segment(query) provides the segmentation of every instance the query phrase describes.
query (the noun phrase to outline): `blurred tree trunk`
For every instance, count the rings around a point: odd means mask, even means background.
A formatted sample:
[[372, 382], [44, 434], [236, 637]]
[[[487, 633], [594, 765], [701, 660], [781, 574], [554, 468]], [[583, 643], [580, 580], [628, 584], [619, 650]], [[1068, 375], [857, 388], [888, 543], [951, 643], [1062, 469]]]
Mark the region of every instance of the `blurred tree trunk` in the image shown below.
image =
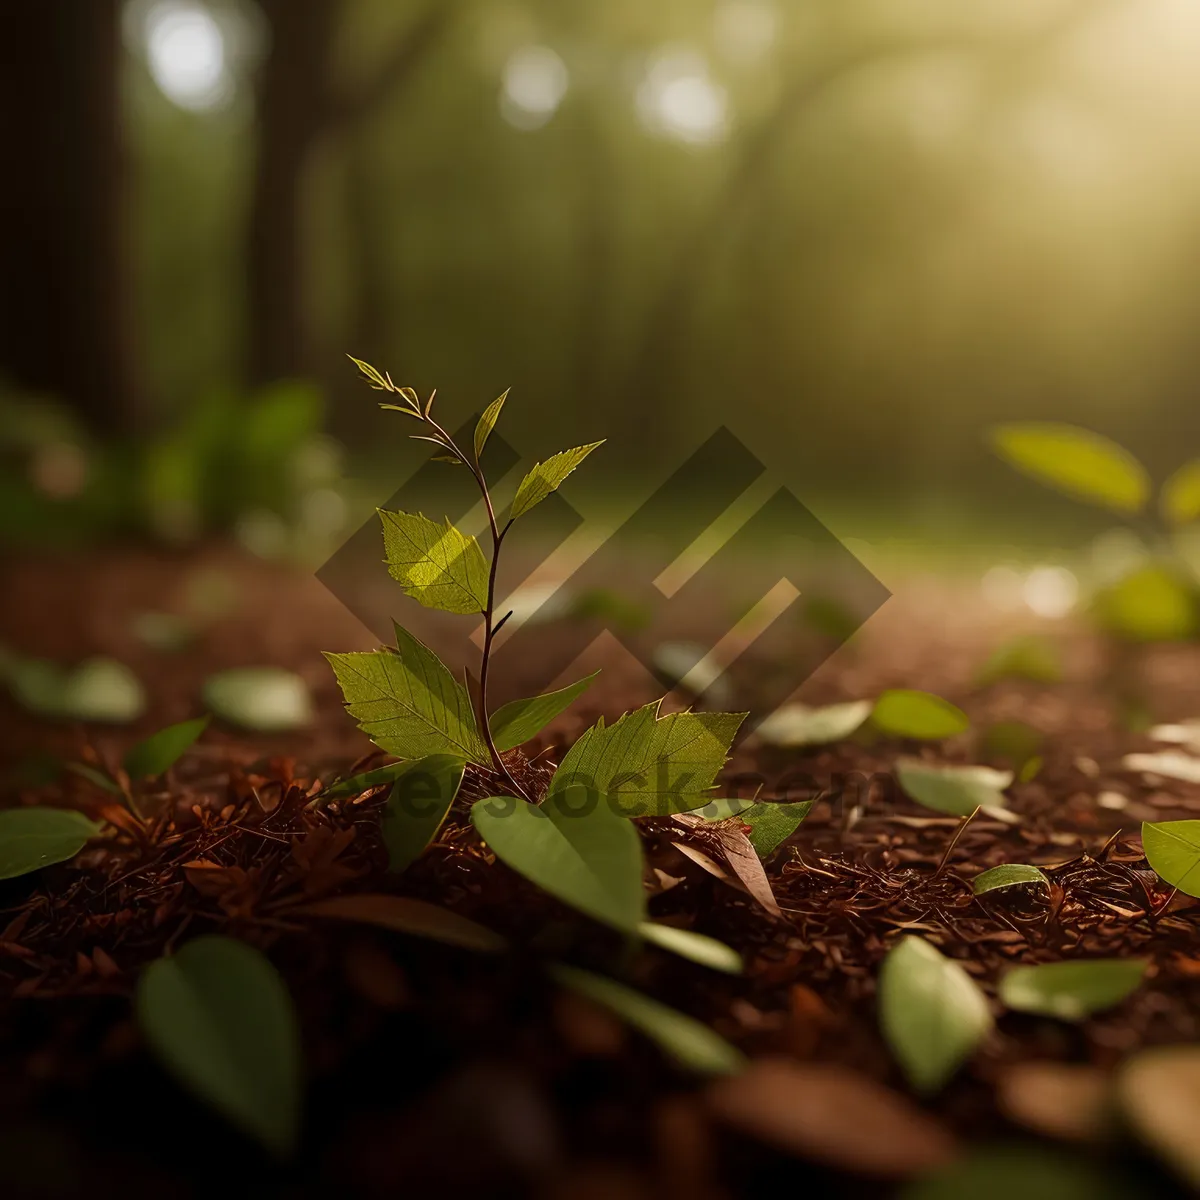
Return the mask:
[[122, 221], [125, 168], [120, 140], [120, 0], [26, 0], [6, 7], [4, 35], [9, 50], [0, 77], [0, 129], [7, 170], [0, 196], [0, 295], [0, 375], [6, 383], [64, 400], [98, 433], [128, 432], [141, 408], [131, 338], [130, 281]]
[[306, 175], [315, 149], [323, 137], [349, 130], [383, 101], [408, 85], [457, 12], [457, 5], [448, 0], [434, 0], [384, 54], [375, 69], [348, 91], [335, 88], [332, 76], [332, 51], [343, 0], [258, 0], [269, 25], [271, 45], [259, 79], [259, 150], [250, 211], [247, 254], [249, 313], [248, 377], [251, 386], [316, 373], [314, 337], [308, 326], [304, 222]]

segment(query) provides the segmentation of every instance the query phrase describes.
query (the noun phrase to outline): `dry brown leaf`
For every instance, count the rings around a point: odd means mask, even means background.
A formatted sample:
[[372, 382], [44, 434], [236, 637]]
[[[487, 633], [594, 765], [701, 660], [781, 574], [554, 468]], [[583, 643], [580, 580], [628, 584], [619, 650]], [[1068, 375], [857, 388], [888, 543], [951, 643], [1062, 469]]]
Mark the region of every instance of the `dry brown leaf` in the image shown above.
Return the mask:
[[[771, 915], [778, 918], [782, 915], [761, 860], [748, 838], [745, 825], [735, 817], [720, 821], [707, 821], [692, 814], [677, 814], [672, 819], [684, 828], [706, 848], [719, 850], [728, 866], [747, 892]], [[686, 855], [704, 867], [702, 862], [686, 850]], [[678, 848], [683, 849], [679, 843], [673, 843]]]
[[483, 952], [500, 952], [507, 944], [504, 939], [493, 931], [451, 911], [419, 900], [387, 894], [359, 894], [338, 897], [299, 906], [290, 910], [294, 913], [360, 922]]
[[1015, 1064], [1003, 1073], [997, 1083], [997, 1102], [1003, 1113], [1015, 1123], [1042, 1135], [1067, 1141], [1090, 1142], [1103, 1140], [1111, 1130], [1109, 1115], [1111, 1086], [1108, 1075], [1098, 1068], [1082, 1065], [1032, 1061]]
[[882, 1178], [902, 1178], [936, 1169], [952, 1159], [956, 1151], [953, 1137], [943, 1126], [903, 1096], [847, 1069], [830, 1066], [810, 1066], [779, 1058], [759, 1058], [743, 1072], [710, 1085], [706, 1098], [712, 1111], [727, 1124], [793, 1155], [859, 1174]]

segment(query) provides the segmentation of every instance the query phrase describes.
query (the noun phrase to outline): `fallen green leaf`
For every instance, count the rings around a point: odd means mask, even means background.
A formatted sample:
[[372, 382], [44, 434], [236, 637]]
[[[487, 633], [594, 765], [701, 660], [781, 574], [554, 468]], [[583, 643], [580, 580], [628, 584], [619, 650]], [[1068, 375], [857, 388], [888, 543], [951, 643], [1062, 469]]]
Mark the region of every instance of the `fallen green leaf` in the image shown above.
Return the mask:
[[759, 738], [768, 745], [790, 748], [824, 745], [842, 741], [858, 730], [872, 714], [873, 704], [869, 699], [835, 704], [815, 708], [799, 704], [787, 705], [776, 710], [759, 725], [756, 731]]
[[729, 946], [713, 938], [673, 926], [647, 921], [640, 925], [639, 932], [645, 940], [659, 947], [704, 966], [729, 974], [740, 975], [743, 969], [742, 957]]
[[355, 893], [332, 898], [300, 906], [289, 911], [308, 915], [369, 924], [393, 931], [483, 953], [500, 953], [508, 947], [505, 939], [495, 932], [448, 909], [422, 901], [390, 894]]
[[550, 973], [559, 983], [608, 1008], [634, 1028], [658, 1044], [664, 1052], [682, 1066], [697, 1073], [718, 1075], [735, 1074], [746, 1065], [742, 1054], [707, 1026], [624, 985], [584, 970], [559, 964], [550, 968]]
[[181, 1084], [280, 1157], [290, 1155], [296, 1144], [300, 1121], [301, 1083], [299, 1030], [292, 1003], [282, 979], [262, 954], [239, 940], [208, 935], [186, 944], [176, 955], [155, 961], [143, 973], [136, 992], [136, 1017], [149, 1046]]
[[913, 759], [900, 759], [895, 764], [897, 779], [906, 794], [927, 808], [953, 816], [968, 817], [978, 808], [982, 808], [988, 815], [1008, 823], [1014, 823], [1019, 819], [1007, 807], [1007, 800], [1002, 791], [1013, 782], [1013, 773], [980, 766], [937, 766]]
[[515, 748], [532, 739], [556, 717], [568, 708], [591, 684], [599, 673], [598, 671], [577, 682], [559, 690], [534, 697], [510, 702], [491, 715], [489, 722], [494, 742], [501, 752]]
[[207, 716], [166, 727], [152, 735], [131, 749], [125, 756], [123, 762], [124, 769], [131, 779], [138, 780], [159, 777], [171, 768], [208, 728], [211, 719]]
[[397, 777], [381, 817], [381, 831], [389, 857], [389, 868], [394, 872], [402, 872], [422, 855], [441, 827], [462, 782], [465, 764], [462, 759], [445, 755], [433, 755], [407, 763], [407, 769]]
[[41, 807], [24, 807], [0, 811], [0, 879], [14, 878], [35, 871], [42, 867], [69, 860], [79, 853], [89, 839], [99, 833], [103, 826], [90, 820], [81, 812]]
[[567, 793], [550, 794], [540, 807], [512, 797], [494, 797], [477, 801], [470, 810], [473, 823], [488, 847], [507, 865], [550, 894], [595, 919], [626, 932], [636, 933], [645, 919], [645, 898], [642, 880], [643, 861], [641, 837], [634, 825], [598, 803], [577, 808]]
[[924, 940], [911, 935], [903, 937], [889, 952], [881, 969], [879, 981], [880, 1022], [886, 1039], [914, 1089], [923, 1094], [938, 1092], [992, 1030], [992, 1020], [986, 997], [964, 969]]
[[1149, 493], [1149, 479], [1142, 465], [1123, 448], [1110, 440], [1083, 428], [1057, 423], [1030, 422], [999, 425], [991, 431], [992, 446], [1005, 461], [1035, 479], [1065, 493], [1122, 513], [1140, 512], [1144, 507]]
[[1200, 820], [1180, 820], [1160, 823], [1143, 823], [1141, 831], [1144, 851], [1150, 866], [1166, 883], [1192, 897], [1200, 897]]
[[1005, 864], [985, 871], [975, 877], [972, 883], [974, 893], [978, 896], [998, 889], [1027, 884], [1037, 884], [1049, 887], [1049, 879], [1041, 869], [1029, 864]]
[[969, 727], [969, 720], [963, 712], [951, 703], [933, 694], [909, 689], [895, 689], [884, 692], [876, 701], [870, 719], [880, 731], [893, 736], [921, 739], [939, 739], [949, 737], [964, 731]]
[[264, 733], [278, 733], [292, 731], [309, 725], [313, 718], [312, 700], [308, 688], [303, 679], [289, 671], [275, 667], [246, 667], [226, 670], [210, 676], [203, 687], [204, 703], [218, 718], [243, 729]]
[[989, 657], [980, 670], [977, 678], [979, 684], [986, 685], [1005, 679], [1021, 679], [1041, 683], [1059, 682], [1062, 677], [1062, 668], [1057, 646], [1047, 637], [1036, 635], [1024, 635], [999, 646]]
[[999, 986], [999, 997], [1008, 1008], [1073, 1021], [1081, 1020], [1089, 1015], [1120, 1003], [1140, 985], [1147, 966], [1143, 959], [1095, 959], [1062, 962], [1013, 968], [1004, 975]]

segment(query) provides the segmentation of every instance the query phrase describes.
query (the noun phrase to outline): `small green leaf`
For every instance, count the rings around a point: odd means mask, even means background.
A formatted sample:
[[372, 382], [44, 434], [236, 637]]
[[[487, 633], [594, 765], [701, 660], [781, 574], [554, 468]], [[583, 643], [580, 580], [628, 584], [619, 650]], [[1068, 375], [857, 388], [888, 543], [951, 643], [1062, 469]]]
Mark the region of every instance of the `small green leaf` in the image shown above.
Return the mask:
[[969, 720], [961, 710], [944, 699], [927, 692], [895, 688], [880, 695], [871, 714], [871, 720], [880, 731], [893, 736], [921, 739], [941, 739], [963, 732], [969, 727]]
[[993, 448], [1008, 463], [1031, 477], [1060, 491], [1121, 513], [1139, 512], [1144, 508], [1149, 494], [1149, 480], [1142, 465], [1123, 448], [1110, 440], [1085, 429], [1065, 424], [1030, 422], [997, 426], [991, 432]]
[[584, 460], [594, 450], [602, 444], [604, 440], [560, 452], [544, 462], [537, 464], [524, 478], [519, 486], [511, 508], [511, 518], [515, 519], [525, 514], [559, 488], [564, 481]]
[[1049, 887], [1049, 879], [1041, 869], [1029, 864], [1005, 864], [985, 871], [975, 877], [972, 883], [974, 894], [979, 895], [999, 889], [1026, 884], [1037, 884]]
[[986, 998], [965, 970], [921, 938], [906, 935], [890, 950], [881, 969], [879, 984], [880, 1021], [885, 1037], [913, 1087], [924, 1095], [939, 1091], [989, 1033], [993, 1023]]
[[487, 606], [489, 569], [487, 561], [475, 538], [464, 534], [452, 524], [434, 522], [422, 515], [380, 510], [389, 572], [411, 598], [430, 608], [460, 614], [482, 613]]
[[1069, 1021], [1081, 1020], [1092, 1014], [1120, 1003], [1140, 985], [1148, 963], [1140, 959], [1096, 959], [1063, 962], [1015, 968], [1006, 973], [999, 985], [999, 997], [1006, 1006], [1014, 1010], [1050, 1016]]
[[1169, 1045], [1142, 1051], [1126, 1062], [1117, 1075], [1115, 1092], [1117, 1103], [1135, 1133], [1186, 1181], [1195, 1189], [1200, 1190], [1200, 1142], [1195, 1135], [1200, 1118], [1200, 1045]]
[[1150, 564], [1127, 574], [1098, 594], [1094, 602], [1095, 613], [1103, 628], [1113, 634], [1132, 641], [1184, 641], [1195, 634], [1198, 626], [1197, 603], [1194, 585], [1173, 568]]
[[65, 763], [64, 769], [77, 776], [86, 780], [107, 793], [118, 796], [124, 795], [119, 784], [104, 772], [88, 764], [80, 763]]
[[137, 1020], [150, 1047], [181, 1084], [280, 1157], [295, 1149], [300, 1122], [301, 1084], [299, 1028], [290, 997], [280, 976], [262, 953], [235, 939], [208, 935], [188, 943], [176, 955], [155, 961], [143, 972], [136, 993]]
[[432, 755], [408, 763], [405, 771], [397, 778], [383, 812], [381, 822], [382, 836], [389, 855], [389, 868], [394, 872], [402, 872], [421, 855], [440, 829], [462, 782], [465, 764], [462, 759], [444, 755]]
[[90, 820], [80, 812], [40, 807], [24, 807], [0, 811], [0, 879], [14, 878], [47, 866], [72, 859], [103, 826]]
[[985, 685], [1006, 679], [1021, 679], [1041, 683], [1058, 683], [1062, 677], [1062, 666], [1056, 645], [1048, 638], [1036, 635], [1025, 635], [1013, 639], [998, 647], [986, 661], [978, 674], [979, 685]]
[[1002, 793], [1013, 781], [1013, 773], [980, 766], [936, 766], [913, 759], [901, 759], [895, 764], [898, 781], [906, 794], [926, 807], [952, 816], [969, 817], [978, 807], [999, 820], [1014, 823], [1019, 819], [1007, 809], [1007, 799]]
[[1179, 468], [1163, 485], [1159, 498], [1160, 510], [1164, 518], [1173, 525], [1182, 525], [1195, 521], [1200, 515], [1200, 460], [1194, 460]]
[[229, 669], [210, 676], [203, 687], [204, 703], [218, 718], [243, 729], [264, 733], [278, 733], [292, 731], [309, 725], [313, 718], [312, 700], [307, 686], [301, 677], [281, 668], [271, 667]]
[[988, 727], [982, 736], [980, 748], [983, 757], [1007, 760], [1018, 771], [1038, 754], [1045, 741], [1044, 735], [1038, 730], [1024, 722], [1012, 720], [998, 722]]
[[493, 797], [476, 802], [471, 809], [472, 822], [490, 849], [508, 866], [559, 899], [595, 919], [623, 931], [635, 934], [645, 919], [645, 898], [642, 880], [643, 861], [641, 837], [632, 823], [612, 813], [601, 803], [575, 807], [565, 794], [550, 795], [540, 807], [511, 797]]
[[686, 1069], [703, 1074], [723, 1075], [736, 1073], [746, 1065], [742, 1054], [707, 1026], [624, 985], [584, 970], [559, 964], [551, 967], [551, 974], [559, 983], [608, 1008], [634, 1028], [658, 1044], [665, 1053]]
[[391, 784], [409, 768], [409, 761], [404, 761], [367, 771], [340, 781], [326, 788], [322, 793], [322, 799], [335, 799], [353, 796], [360, 796], [373, 789]]
[[486, 443], [497, 423], [509, 392], [507, 388], [504, 393], [489, 405], [482, 415], [476, 427], [474, 434], [474, 450], [477, 464], [481, 459]]
[[657, 701], [624, 715], [609, 727], [602, 720], [585, 732], [566, 754], [550, 783], [549, 794], [569, 796], [573, 808], [596, 803], [629, 817], [670, 815], [701, 807], [710, 800], [708, 794], [727, 757], [729, 747], [745, 714], [682, 712], [659, 717]]
[[870, 700], [846, 702], [815, 708], [799, 704], [789, 705], [778, 709], [764, 720], [757, 728], [758, 737], [768, 745], [790, 748], [824, 745], [842, 741], [858, 730], [871, 715], [873, 706]]
[[646, 921], [639, 928], [640, 935], [648, 942], [704, 966], [729, 974], [740, 975], [743, 969], [742, 958], [735, 950], [716, 939], [687, 930], [668, 925]]
[[357, 893], [339, 896], [297, 907], [288, 911], [307, 915], [362, 923], [482, 953], [499, 953], [507, 948], [507, 942], [498, 934], [448, 909], [416, 899], [389, 894]]
[[195, 743], [208, 727], [211, 718], [207, 716], [166, 727], [132, 748], [124, 757], [123, 764], [126, 773], [134, 780], [154, 778], [162, 775], [181, 758], [184, 753]]
[[749, 840], [759, 857], [766, 860], [786, 839], [791, 836], [811, 811], [816, 801], [811, 800], [783, 804], [760, 802], [735, 814], [742, 823], [750, 827]]
[[327, 654], [342, 690], [349, 712], [358, 720], [360, 727], [382, 750], [404, 760], [432, 754], [449, 754], [482, 765], [490, 764], [490, 756], [477, 727], [476, 718], [467, 693], [436, 656], [414, 636], [396, 624], [397, 650], [386, 649], [368, 653]]
[[497, 749], [503, 752], [521, 745], [535, 737], [547, 724], [564, 711], [587, 689], [598, 675], [599, 671], [563, 689], [530, 698], [514, 701], [501, 707], [490, 717], [490, 727]]
[[1141, 831], [1144, 851], [1149, 865], [1167, 884], [1193, 897], [1200, 897], [1200, 820], [1179, 820], [1159, 823], [1143, 823]]
[[396, 390], [378, 370], [369, 364], [351, 355], [347, 355], [357, 368], [368, 383], [376, 390], [391, 392]]
[[83, 664], [68, 675], [64, 683], [62, 715], [68, 719], [97, 723], [126, 724], [138, 720], [146, 710], [146, 695], [138, 678], [127, 665], [113, 660], [97, 658]]

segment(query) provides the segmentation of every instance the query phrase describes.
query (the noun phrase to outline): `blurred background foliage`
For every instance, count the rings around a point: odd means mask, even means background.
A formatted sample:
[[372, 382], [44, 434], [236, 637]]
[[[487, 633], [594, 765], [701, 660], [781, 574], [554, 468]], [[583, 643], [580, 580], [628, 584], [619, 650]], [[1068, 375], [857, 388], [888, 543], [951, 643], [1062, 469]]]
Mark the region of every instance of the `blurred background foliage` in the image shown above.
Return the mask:
[[504, 434], [530, 457], [598, 436], [613, 440], [595, 487], [665, 473], [722, 421], [841, 534], [1018, 531], [1032, 538], [1100, 532], [1099, 517], [1024, 482], [989, 455], [982, 432], [999, 419], [1057, 419], [1093, 427], [1125, 444], [1160, 478], [1199, 451], [1200, 70], [1200, 10], [1189, 0], [605, 0], [47, 0], [8, 13], [9, 61], [0, 83], [3, 134], [17, 168], [0, 198], [5, 306], [0, 323], [4, 534], [42, 540], [48, 528], [150, 532], [171, 542], [230, 527], [261, 548], [285, 546], [299, 525], [332, 539], [347, 509], [333, 485], [344, 445], [352, 472], [395, 484], [406, 470], [343, 354], [352, 351], [424, 393], [434, 385], [454, 422], [513, 385]]

